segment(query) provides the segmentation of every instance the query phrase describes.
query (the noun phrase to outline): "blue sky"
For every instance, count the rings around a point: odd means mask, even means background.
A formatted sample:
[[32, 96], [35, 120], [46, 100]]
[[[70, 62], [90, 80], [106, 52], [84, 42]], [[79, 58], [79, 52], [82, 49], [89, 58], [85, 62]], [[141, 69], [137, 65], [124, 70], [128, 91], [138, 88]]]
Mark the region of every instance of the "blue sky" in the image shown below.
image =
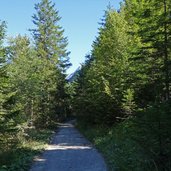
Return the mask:
[[[56, 8], [59, 12], [59, 14], [62, 18], [60, 24], [65, 30], [65, 36], [67, 36], [69, 41], [68, 50], [71, 51], [70, 58], [71, 62], [73, 65], [68, 71], [68, 73], [72, 73], [78, 67], [80, 63], [84, 62], [85, 56], [87, 54], [91, 51], [91, 46], [96, 37], [98, 32], [99, 25], [98, 23], [103, 16], [104, 12], [109, 3], [116, 9], [120, 8], [119, 7], [119, 2], [122, 0], [51, 0], [56, 3]], [[39, 0], [0, 0], [0, 20], [6, 20], [8, 27], [7, 32], [7, 36], [15, 36], [18, 34], [22, 34], [22, 35], [26, 34], [30, 36], [28, 29], [34, 27], [31, 16], [35, 13], [34, 6], [35, 3], [39, 2]]]

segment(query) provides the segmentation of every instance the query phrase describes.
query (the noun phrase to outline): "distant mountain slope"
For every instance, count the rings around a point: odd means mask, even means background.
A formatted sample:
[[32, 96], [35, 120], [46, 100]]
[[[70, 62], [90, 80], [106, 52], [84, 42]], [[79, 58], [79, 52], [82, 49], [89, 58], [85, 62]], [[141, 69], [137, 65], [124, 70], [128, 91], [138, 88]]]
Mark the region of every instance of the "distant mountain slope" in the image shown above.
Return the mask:
[[66, 78], [68, 82], [72, 82], [76, 79], [78, 75], [80, 70], [81, 70], [81, 66], [80, 66], [76, 69], [77, 70], [66, 77], [68, 78]]

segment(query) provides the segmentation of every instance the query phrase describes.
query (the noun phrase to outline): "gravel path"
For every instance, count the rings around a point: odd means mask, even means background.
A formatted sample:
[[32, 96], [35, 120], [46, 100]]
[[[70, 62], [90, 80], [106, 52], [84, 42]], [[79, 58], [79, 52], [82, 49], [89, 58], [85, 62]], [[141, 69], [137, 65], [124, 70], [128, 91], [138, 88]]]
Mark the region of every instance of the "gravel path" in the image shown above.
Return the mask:
[[90, 143], [90, 142], [83, 137], [73, 125], [72, 123], [65, 123], [67, 124], [62, 124], [59, 128], [59, 130], [55, 135], [52, 142], [46, 149], [44, 153], [40, 157], [36, 158], [34, 163], [30, 171], [107, 171], [105, 163], [102, 157], [97, 151]]

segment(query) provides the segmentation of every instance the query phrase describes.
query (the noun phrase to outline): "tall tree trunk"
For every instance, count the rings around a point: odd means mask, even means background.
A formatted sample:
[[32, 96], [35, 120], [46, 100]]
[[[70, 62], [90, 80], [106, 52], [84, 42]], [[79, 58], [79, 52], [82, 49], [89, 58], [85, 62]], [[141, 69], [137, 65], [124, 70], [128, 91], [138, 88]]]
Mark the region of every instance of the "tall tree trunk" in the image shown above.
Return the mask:
[[169, 75], [168, 60], [168, 34], [167, 30], [168, 32], [167, 23], [167, 5], [166, 0], [163, 1], [164, 5], [164, 14], [165, 18], [164, 27], [164, 60], [165, 76], [165, 86], [166, 90], [165, 97], [167, 101], [169, 98], [170, 91], [169, 88]]
[[34, 110], [34, 100], [32, 98], [31, 103], [31, 126], [33, 126], [33, 122]]

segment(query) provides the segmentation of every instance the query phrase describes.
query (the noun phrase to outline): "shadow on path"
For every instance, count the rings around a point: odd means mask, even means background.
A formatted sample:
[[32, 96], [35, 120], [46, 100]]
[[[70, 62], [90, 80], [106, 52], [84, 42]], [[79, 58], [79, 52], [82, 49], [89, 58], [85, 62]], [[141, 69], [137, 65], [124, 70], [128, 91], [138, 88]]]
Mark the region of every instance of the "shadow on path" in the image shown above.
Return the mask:
[[60, 124], [59, 130], [55, 135], [52, 142], [46, 149], [42, 156], [36, 158], [34, 163], [30, 171], [107, 171], [106, 166], [102, 157], [97, 151], [90, 143], [90, 142], [83, 137], [78, 131], [79, 130], [75, 129], [72, 123], [68, 123], [64, 124]]

